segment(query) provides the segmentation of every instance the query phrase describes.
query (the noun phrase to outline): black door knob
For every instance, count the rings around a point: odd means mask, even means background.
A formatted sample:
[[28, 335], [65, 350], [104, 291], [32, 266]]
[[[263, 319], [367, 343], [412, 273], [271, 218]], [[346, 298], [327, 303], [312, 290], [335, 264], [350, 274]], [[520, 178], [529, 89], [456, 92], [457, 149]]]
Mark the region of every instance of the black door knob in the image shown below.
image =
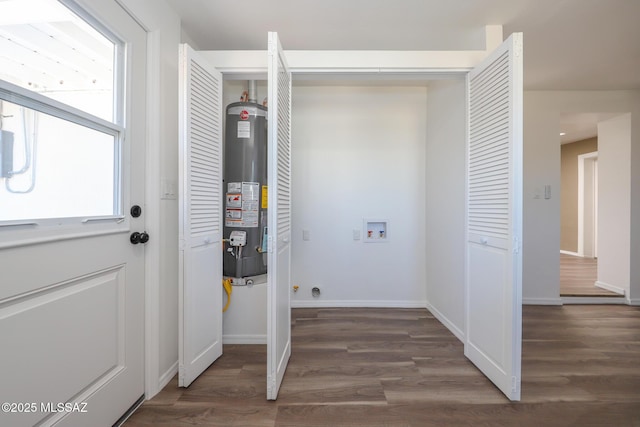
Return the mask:
[[139, 233], [141, 232], [133, 232], [130, 236], [130, 242], [133, 244], [140, 244], [138, 243], [144, 244], [148, 242], [149, 240], [149, 234], [145, 232]]
[[133, 232], [130, 236], [130, 242], [133, 244], [137, 244], [141, 242], [141, 233], [137, 232]]

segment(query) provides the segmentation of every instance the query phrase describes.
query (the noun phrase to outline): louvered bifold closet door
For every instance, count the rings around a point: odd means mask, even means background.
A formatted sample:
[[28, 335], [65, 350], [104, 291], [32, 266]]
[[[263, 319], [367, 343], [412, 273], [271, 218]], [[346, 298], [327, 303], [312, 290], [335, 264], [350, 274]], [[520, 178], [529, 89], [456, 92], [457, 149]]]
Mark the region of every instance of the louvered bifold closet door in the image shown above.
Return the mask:
[[291, 283], [291, 74], [288, 69], [285, 57], [276, 33], [269, 33], [268, 38], [268, 97], [269, 103], [268, 116], [269, 120], [268, 141], [268, 180], [269, 184], [268, 195], [269, 203], [268, 218], [268, 241], [269, 245], [268, 262], [267, 380], [267, 399], [276, 400], [291, 352], [291, 305], [290, 301]]
[[521, 334], [521, 289], [522, 261], [520, 248], [522, 231], [522, 34], [515, 33], [468, 75], [468, 104], [467, 191], [466, 316], [465, 355], [512, 400], [520, 400]]
[[179, 231], [179, 385], [186, 387], [222, 354], [222, 137], [222, 75], [187, 45], [181, 45], [180, 89]]

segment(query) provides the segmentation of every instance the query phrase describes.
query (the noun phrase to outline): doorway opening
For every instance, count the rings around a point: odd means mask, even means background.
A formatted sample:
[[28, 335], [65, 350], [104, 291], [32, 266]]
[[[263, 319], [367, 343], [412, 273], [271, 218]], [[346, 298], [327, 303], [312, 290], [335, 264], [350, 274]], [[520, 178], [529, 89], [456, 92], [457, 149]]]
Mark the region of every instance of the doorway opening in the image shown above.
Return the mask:
[[[629, 204], [630, 192], [625, 185], [625, 177], [630, 167], [619, 159], [628, 158], [630, 146], [627, 136], [629, 131], [627, 122], [617, 119], [625, 115], [610, 113], [569, 113], [560, 116], [561, 168], [561, 221], [560, 244], [560, 296], [566, 302], [572, 302], [566, 298], [583, 297], [612, 299], [599, 301], [615, 303], [624, 295], [629, 279], [629, 270], [619, 258], [626, 242], [617, 242], [613, 245], [607, 244], [612, 228], [617, 228], [616, 222], [624, 223], [629, 213], [625, 207]], [[613, 214], [605, 205], [613, 201], [619, 205], [618, 211]], [[610, 272], [613, 265], [627, 274], [612, 276]], [[603, 232], [607, 233], [604, 243], [600, 240]], [[608, 285], [613, 281], [618, 282], [613, 286]], [[606, 214], [601, 215], [602, 208]]]

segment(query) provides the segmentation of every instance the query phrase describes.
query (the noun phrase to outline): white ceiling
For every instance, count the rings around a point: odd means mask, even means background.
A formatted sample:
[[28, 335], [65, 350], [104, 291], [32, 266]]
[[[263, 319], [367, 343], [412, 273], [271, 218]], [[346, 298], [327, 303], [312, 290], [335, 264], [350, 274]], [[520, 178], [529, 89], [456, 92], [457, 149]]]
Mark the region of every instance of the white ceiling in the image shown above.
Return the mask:
[[597, 136], [597, 126], [599, 122], [607, 120], [622, 114], [620, 113], [568, 113], [560, 115], [560, 129], [559, 127], [561, 145], [591, 138]]
[[[605, 90], [640, 89], [640, 0], [321, 0], [246, 0], [233, 2], [226, 0], [166, 0], [181, 17], [184, 31], [199, 50], [266, 50], [266, 31], [277, 31], [285, 49], [296, 50], [463, 50], [484, 49], [484, 25], [502, 25], [505, 38], [513, 32], [524, 32], [525, 90]], [[600, 114], [563, 115], [559, 126], [568, 134], [561, 138], [564, 143], [596, 136], [597, 121], [602, 119]]]
[[640, 89], [640, 0], [321, 0], [247, 0], [239, 1], [217, 0], [166, 0], [181, 17], [184, 30], [200, 50], [266, 50], [266, 31], [277, 31], [285, 49], [296, 50], [455, 50], [484, 49], [484, 25], [503, 25], [505, 37], [514, 32], [524, 32], [525, 66], [525, 88], [537, 90], [595, 90]]

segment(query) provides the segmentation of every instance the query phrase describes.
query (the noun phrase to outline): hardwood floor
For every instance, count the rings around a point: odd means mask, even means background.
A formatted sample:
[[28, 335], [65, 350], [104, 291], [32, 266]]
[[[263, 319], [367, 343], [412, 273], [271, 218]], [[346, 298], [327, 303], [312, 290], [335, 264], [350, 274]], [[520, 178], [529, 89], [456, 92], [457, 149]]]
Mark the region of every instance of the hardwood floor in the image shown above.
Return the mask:
[[178, 389], [176, 379], [153, 399], [146, 402], [124, 425], [128, 427], [145, 426], [262, 426], [266, 427], [341, 426], [357, 427], [488, 426], [640, 426], [640, 308], [624, 306], [523, 306], [522, 402], [511, 403], [463, 356], [463, 345], [425, 309], [294, 309], [292, 333], [293, 350], [277, 402], [266, 401], [266, 347], [253, 345], [225, 345], [223, 356], [187, 389]]
[[597, 260], [592, 258], [585, 258], [560, 253], [560, 296], [587, 296], [610, 297], [621, 297], [621, 295], [615, 293], [595, 286], [594, 284], [597, 279]]

